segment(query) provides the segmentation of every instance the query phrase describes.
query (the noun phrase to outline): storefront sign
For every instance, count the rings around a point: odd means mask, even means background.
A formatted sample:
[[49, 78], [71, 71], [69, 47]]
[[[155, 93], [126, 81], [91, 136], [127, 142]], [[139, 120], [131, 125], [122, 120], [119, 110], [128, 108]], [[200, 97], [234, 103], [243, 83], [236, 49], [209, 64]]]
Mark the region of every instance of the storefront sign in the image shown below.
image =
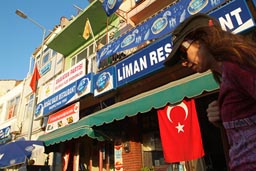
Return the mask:
[[93, 80], [94, 82], [93, 86], [94, 90], [94, 96], [97, 96], [105, 93], [116, 88], [115, 70], [115, 68], [116, 67], [112, 66], [108, 68], [95, 75]]
[[245, 1], [246, 0], [235, 0], [235, 1], [228, 3], [222, 7], [211, 13], [210, 14], [211, 16], [216, 17], [219, 21], [223, 29], [226, 30], [230, 31], [234, 33], [239, 33], [251, 28], [255, 26], [254, 20], [248, 7]]
[[204, 0], [194, 0], [190, 1], [186, 0], [182, 0], [170, 6], [148, 20], [142, 24], [135, 28], [130, 31], [129, 32], [103, 47], [97, 52], [97, 62], [99, 66], [101, 60], [102, 60], [118, 52], [120, 52], [140, 45], [148, 40], [157, 39], [169, 33], [186, 18], [191, 15], [193, 15], [199, 12], [201, 13], [205, 13], [219, 6], [225, 2], [225, 0], [210, 0], [212, 1]]
[[79, 120], [79, 102], [78, 102], [76, 103], [75, 103], [49, 116], [45, 132], [48, 133], [53, 131], [57, 129], [76, 122]]
[[64, 88], [60, 90], [46, 99], [37, 104], [35, 115], [35, 119], [38, 119], [49, 114], [54, 111], [68, 104], [81, 97], [90, 93], [92, 93], [92, 80], [93, 74], [91, 73], [89, 74], [88, 74], [76, 81], [70, 84]]
[[163, 68], [163, 63], [168, 56], [168, 55], [171, 51], [172, 45], [170, 36], [168, 36], [163, 39], [157, 42], [153, 43], [147, 47], [122, 61], [116, 64], [117, 83], [117, 87], [118, 87], [130, 82], [155, 71], [161, 69], [159, 68]]
[[85, 59], [82, 60], [68, 70], [61, 74], [57, 77], [56, 77], [54, 85], [54, 91], [56, 92], [67, 86], [75, 81], [76, 81], [85, 75]]
[[10, 132], [11, 126], [7, 126], [7, 127], [0, 129], [0, 139], [2, 139], [6, 138], [10, 136]]
[[123, 165], [122, 150], [123, 152], [122, 148], [123, 149], [122, 145], [117, 145], [115, 146], [114, 147], [114, 154], [115, 158], [114, 156], [115, 168], [116, 170], [121, 171], [123, 170]]

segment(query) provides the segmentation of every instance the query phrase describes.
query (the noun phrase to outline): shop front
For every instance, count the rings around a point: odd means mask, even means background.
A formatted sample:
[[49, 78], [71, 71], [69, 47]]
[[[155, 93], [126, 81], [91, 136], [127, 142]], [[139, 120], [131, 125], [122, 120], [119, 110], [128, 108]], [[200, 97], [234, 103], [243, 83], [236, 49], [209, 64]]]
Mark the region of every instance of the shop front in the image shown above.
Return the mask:
[[[46, 134], [39, 137], [45, 144], [49, 151], [55, 151], [55, 157], [53, 157], [55, 167], [68, 168], [72, 167], [73, 170], [93, 170], [97, 169], [102, 170], [111, 170], [115, 168], [117, 170], [137, 170], [144, 169], [164, 170], [172, 168], [185, 167], [185, 163], [165, 163], [159, 129], [159, 125], [157, 115], [157, 110], [163, 107], [167, 104], [174, 104], [178, 103], [185, 98], [196, 99], [198, 117], [202, 133], [202, 137], [204, 144], [208, 149], [204, 149], [206, 154], [201, 165], [205, 167], [216, 167], [220, 166], [225, 167], [225, 159], [220, 161], [216, 161], [218, 155], [224, 158], [223, 150], [213, 149], [209, 142], [213, 142], [212, 139], [216, 138], [214, 142], [218, 142], [220, 149], [222, 148], [221, 137], [217, 138], [219, 134], [218, 130], [208, 123], [205, 113], [205, 109], [207, 105], [205, 98], [213, 95], [208, 95], [208, 93], [212, 94], [218, 90], [218, 86], [210, 72], [203, 74], [195, 74], [143, 93], [123, 101], [114, 104], [99, 111], [86, 116], [76, 122]], [[220, 155], [215, 153], [221, 151]]]
[[[50, 152], [54, 152], [53, 161], [53, 167], [56, 168], [70, 170], [101, 170], [139, 171], [157, 170], [161, 171], [166, 170], [181, 171], [186, 169], [190, 171], [196, 168], [203, 170], [227, 170], [227, 149], [221, 131], [208, 122], [206, 115], [206, 110], [207, 106], [211, 101], [216, 99], [218, 94], [218, 85], [215, 81], [211, 72], [207, 72], [202, 74], [195, 74], [177, 65], [167, 69], [163, 66], [163, 62], [170, 51], [172, 46], [171, 35], [162, 36], [143, 49], [93, 75], [83, 77], [79, 78], [76, 82], [69, 85], [55, 97], [51, 97], [52, 101], [63, 101], [62, 99], [54, 100], [65, 94], [69, 95], [71, 100], [80, 102], [79, 119], [75, 122], [55, 130], [39, 137], [39, 140], [44, 141]], [[185, 99], [194, 99], [201, 133], [202, 144], [205, 154], [200, 158], [195, 158], [195, 160], [171, 162], [167, 162], [164, 155], [163, 144], [157, 115], [158, 111], [168, 105], [176, 105]], [[248, 9], [245, 1], [234, 0], [209, 14], [219, 19], [223, 27], [236, 33], [250, 29], [255, 26], [253, 18]], [[76, 96], [81, 92], [75, 87], [80, 84], [84, 89], [86, 80], [92, 80], [92, 90], [86, 95]], [[93, 106], [98, 103], [100, 107], [88, 113], [82, 113], [88, 108], [95, 107]], [[108, 99], [114, 100], [108, 106], [104, 102]], [[182, 131], [182, 127], [179, 127], [179, 131]], [[172, 142], [175, 140], [171, 139], [168, 141]], [[191, 144], [191, 151], [194, 149]], [[173, 152], [173, 156], [178, 155]]]

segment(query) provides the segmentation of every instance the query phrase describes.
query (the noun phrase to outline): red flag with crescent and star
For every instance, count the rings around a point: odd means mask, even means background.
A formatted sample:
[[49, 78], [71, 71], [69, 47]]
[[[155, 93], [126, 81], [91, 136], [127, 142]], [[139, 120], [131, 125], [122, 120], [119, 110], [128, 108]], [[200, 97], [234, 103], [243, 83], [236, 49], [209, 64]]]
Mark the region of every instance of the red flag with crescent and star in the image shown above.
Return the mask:
[[194, 99], [187, 99], [176, 105], [168, 105], [163, 108], [158, 110], [158, 118], [161, 138], [164, 156], [165, 161], [169, 163], [183, 161], [193, 160], [204, 156], [204, 151], [202, 142], [200, 129], [195, 105]]

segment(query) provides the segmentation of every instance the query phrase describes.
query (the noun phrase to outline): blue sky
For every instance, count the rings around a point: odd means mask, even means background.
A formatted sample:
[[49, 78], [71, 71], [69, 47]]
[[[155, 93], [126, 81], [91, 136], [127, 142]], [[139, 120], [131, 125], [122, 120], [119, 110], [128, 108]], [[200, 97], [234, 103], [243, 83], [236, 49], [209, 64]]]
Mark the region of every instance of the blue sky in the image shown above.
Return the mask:
[[56, 24], [58, 25], [61, 17], [64, 16], [70, 19], [73, 14], [74, 17], [77, 13], [77, 9], [73, 6], [75, 5], [83, 9], [87, 7], [90, 3], [86, 0], [2, 0], [0, 12], [1, 20], [0, 32], [1, 36], [1, 44], [0, 48], [1, 52], [0, 73], [0, 80], [23, 80], [26, 76], [29, 70], [29, 64], [30, 58], [35, 49], [41, 44], [43, 33], [42, 29], [27, 19], [24, 19], [15, 14], [16, 8], [22, 11], [28, 16], [46, 28], [46, 30], [52, 30]]

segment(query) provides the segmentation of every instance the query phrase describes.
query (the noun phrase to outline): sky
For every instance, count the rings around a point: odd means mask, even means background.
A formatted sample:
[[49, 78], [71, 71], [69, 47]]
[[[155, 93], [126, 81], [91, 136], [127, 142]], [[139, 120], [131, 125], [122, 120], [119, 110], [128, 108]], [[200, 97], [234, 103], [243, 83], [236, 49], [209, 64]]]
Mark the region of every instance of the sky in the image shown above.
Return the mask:
[[41, 45], [42, 41], [43, 33], [43, 29], [38, 26], [29, 20], [28, 19], [24, 19], [16, 15], [15, 11], [19, 9], [29, 17], [44, 27], [47, 31], [46, 35], [49, 35], [49, 30], [53, 30], [54, 26], [58, 25], [60, 23], [60, 19], [63, 15], [69, 19], [73, 16], [76, 16], [78, 11], [74, 6], [76, 6], [82, 9], [86, 8], [89, 4], [88, 0], [2, 0], [0, 9], [1, 23], [0, 29], [1, 39], [0, 48], [1, 52], [0, 60], [1, 58], [0, 67], [0, 80], [23, 80], [27, 75], [29, 68], [30, 58], [37, 47]]

